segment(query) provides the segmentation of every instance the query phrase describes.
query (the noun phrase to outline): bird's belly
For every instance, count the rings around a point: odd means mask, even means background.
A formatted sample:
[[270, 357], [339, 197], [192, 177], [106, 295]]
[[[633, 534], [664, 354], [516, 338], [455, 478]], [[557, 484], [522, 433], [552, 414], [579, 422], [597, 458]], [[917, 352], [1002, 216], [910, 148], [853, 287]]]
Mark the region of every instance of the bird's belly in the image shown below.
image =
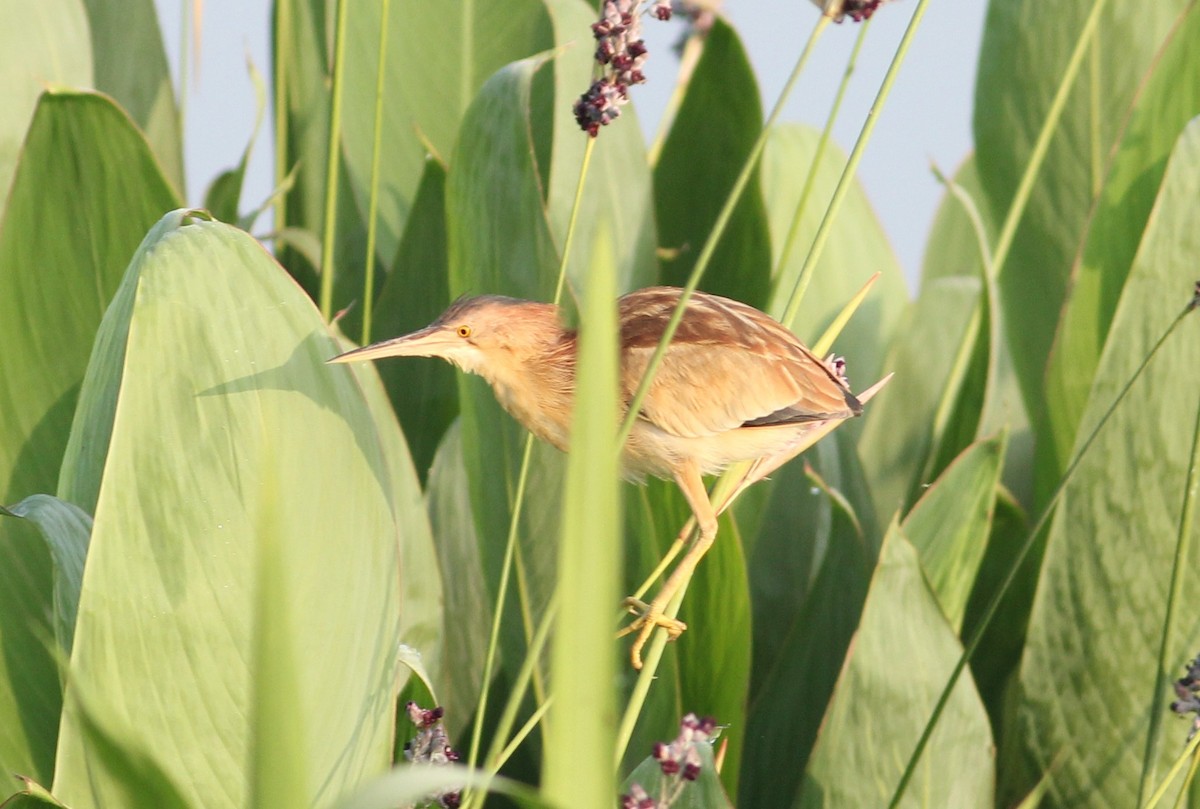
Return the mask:
[[632, 431], [622, 456], [627, 473], [634, 475], [649, 474], [669, 479], [684, 462], [694, 461], [703, 474], [717, 474], [733, 463], [767, 457], [794, 449], [810, 431], [822, 423], [818, 421], [758, 427], [744, 427], [720, 433], [696, 437], [683, 437], [668, 433], [644, 421], [639, 421]]

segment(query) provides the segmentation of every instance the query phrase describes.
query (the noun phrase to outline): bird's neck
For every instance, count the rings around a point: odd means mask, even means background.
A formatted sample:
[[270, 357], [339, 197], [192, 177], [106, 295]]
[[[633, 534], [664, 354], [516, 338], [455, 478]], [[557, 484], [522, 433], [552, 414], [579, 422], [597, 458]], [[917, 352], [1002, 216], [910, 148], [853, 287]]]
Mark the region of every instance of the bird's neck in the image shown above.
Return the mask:
[[575, 374], [575, 337], [573, 333], [564, 333], [558, 341], [546, 345], [543, 350], [531, 354], [520, 364], [487, 366], [478, 369], [478, 373], [489, 383], [502, 407], [535, 436], [564, 451], [568, 449]]

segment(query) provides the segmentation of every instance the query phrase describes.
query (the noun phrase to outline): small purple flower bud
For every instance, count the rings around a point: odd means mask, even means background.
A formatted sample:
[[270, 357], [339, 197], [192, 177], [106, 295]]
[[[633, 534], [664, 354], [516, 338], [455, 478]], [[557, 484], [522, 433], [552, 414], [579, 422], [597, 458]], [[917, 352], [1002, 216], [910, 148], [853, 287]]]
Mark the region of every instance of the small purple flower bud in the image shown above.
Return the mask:
[[700, 765], [688, 762], [684, 767], [681, 774], [683, 779], [690, 781], [694, 781], [698, 778], [701, 769]]
[[661, 0], [653, 5], [652, 12], [657, 19], [661, 21], [667, 21], [671, 19], [672, 14], [671, 5], [669, 0]]

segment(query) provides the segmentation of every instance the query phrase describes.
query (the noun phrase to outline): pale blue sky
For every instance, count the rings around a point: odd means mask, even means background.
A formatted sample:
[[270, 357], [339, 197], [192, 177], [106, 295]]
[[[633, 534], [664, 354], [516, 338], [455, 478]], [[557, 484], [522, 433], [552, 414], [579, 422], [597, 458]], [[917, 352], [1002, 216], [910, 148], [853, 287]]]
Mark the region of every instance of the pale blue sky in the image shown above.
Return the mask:
[[[858, 174], [911, 282], [914, 286], [932, 218], [942, 192], [929, 170], [931, 160], [951, 172], [971, 150], [972, 93], [987, 0], [934, 0], [929, 5], [922, 25], [865, 154]], [[200, 67], [192, 66], [185, 135], [185, 156], [189, 202], [198, 205], [211, 178], [237, 162], [253, 127], [255, 100], [244, 62], [247, 52], [269, 80], [269, 2], [265, 0], [205, 0]], [[729, 0], [723, 9], [740, 33], [759, 78], [765, 111], [772, 106], [819, 12], [807, 0]], [[897, 0], [877, 12], [834, 135], [846, 151], [851, 148], [917, 0]], [[784, 113], [784, 119], [822, 126], [858, 27], [848, 22], [829, 28]], [[646, 68], [650, 81], [633, 96], [646, 131], [656, 127], [674, 76], [674, 57], [666, 46], [677, 36], [678, 28], [647, 20], [645, 27], [652, 56]], [[256, 207], [272, 188], [272, 142], [268, 115], [250, 163], [241, 209]], [[173, 70], [178, 68], [180, 0], [156, 0]]]

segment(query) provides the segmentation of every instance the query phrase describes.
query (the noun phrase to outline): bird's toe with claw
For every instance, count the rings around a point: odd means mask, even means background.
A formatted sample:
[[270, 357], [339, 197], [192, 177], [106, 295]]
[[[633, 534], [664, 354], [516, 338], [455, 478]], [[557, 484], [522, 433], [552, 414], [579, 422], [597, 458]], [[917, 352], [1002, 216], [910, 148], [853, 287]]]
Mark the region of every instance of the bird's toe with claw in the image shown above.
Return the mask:
[[630, 597], [624, 600], [623, 605], [635, 618], [618, 633], [618, 638], [636, 632], [637, 636], [631, 649], [631, 661], [634, 668], [640, 670], [642, 666], [641, 651], [656, 627], [663, 627], [667, 632], [669, 640], [676, 640], [688, 626], [683, 622], [663, 614], [664, 605], [655, 600], [648, 604], [636, 598]]

